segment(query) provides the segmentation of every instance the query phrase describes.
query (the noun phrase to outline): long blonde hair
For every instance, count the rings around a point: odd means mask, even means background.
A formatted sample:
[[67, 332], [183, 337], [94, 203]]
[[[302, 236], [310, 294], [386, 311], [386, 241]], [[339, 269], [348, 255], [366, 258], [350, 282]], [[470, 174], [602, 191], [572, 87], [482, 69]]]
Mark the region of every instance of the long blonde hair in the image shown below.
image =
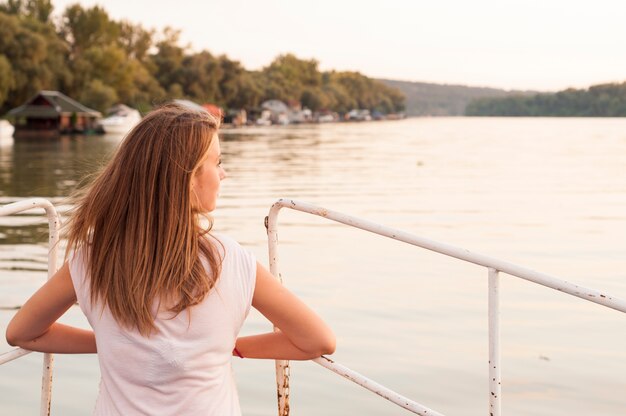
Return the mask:
[[[219, 127], [219, 121], [206, 112], [195, 111], [179, 105], [169, 104], [149, 113], [127, 136], [110, 162], [91, 184], [77, 195], [69, 220], [65, 227], [68, 244], [67, 253], [82, 249], [86, 256], [86, 267], [92, 303], [102, 302], [102, 307], [108, 306], [115, 320], [123, 327], [137, 329], [143, 336], [148, 336], [156, 329], [154, 323], [154, 302], [167, 302], [169, 309], [176, 314], [202, 301], [214, 285], [219, 275], [221, 260], [217, 251], [205, 235], [210, 230], [201, 227], [192, 196], [191, 181], [205, 155]], [[208, 274], [201, 261], [204, 256], [210, 266]]]

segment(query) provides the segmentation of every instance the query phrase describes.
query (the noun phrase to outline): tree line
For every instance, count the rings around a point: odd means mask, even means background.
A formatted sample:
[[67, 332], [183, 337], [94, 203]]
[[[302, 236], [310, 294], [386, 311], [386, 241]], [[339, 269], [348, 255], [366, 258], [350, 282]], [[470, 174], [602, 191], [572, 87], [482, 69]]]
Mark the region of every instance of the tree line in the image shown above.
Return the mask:
[[226, 109], [256, 109], [264, 100], [277, 99], [290, 103], [298, 103], [314, 111], [327, 110], [344, 113], [356, 107], [387, 113], [403, 111], [406, 99], [402, 92], [356, 72], [320, 71], [316, 60], [300, 59], [291, 54], [280, 55], [260, 71], [247, 70], [238, 62], [223, 55], [215, 56], [208, 51], [192, 52], [189, 46], [180, 44], [180, 31], [169, 27], [159, 32], [125, 20], [116, 21], [100, 6], [85, 8], [78, 4], [70, 5], [56, 19], [52, 14], [54, 9], [51, 0], [7, 0], [0, 3], [0, 114], [22, 104], [41, 89], [58, 90], [88, 106], [101, 111], [120, 101], [145, 112], [158, 103], [177, 98], [185, 98], [201, 103], [214, 103]]
[[626, 82], [622, 83], [611, 83], [592, 86], [587, 89], [568, 89], [554, 93], [544, 93], [527, 96], [511, 96], [499, 98], [482, 98], [470, 102], [466, 108], [465, 114], [469, 116], [521, 116], [530, 117], [535, 116], [558, 117], [626, 117]]

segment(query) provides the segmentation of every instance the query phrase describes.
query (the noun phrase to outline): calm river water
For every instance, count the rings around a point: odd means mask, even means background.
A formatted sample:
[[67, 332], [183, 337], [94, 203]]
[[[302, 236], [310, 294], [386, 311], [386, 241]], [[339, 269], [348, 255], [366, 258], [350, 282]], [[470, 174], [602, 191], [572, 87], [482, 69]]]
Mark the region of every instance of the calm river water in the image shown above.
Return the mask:
[[[299, 199], [409, 231], [414, 234], [500, 258], [626, 299], [626, 119], [542, 119], [422, 118], [391, 122], [287, 127], [223, 131], [222, 140], [223, 161], [228, 174], [215, 215], [215, 229], [236, 238], [267, 264], [267, 245], [263, 219], [273, 201], [280, 197]], [[334, 359], [445, 415], [483, 415], [488, 413], [487, 270], [298, 212], [284, 210], [279, 217], [281, 268], [285, 283], [323, 316], [335, 330], [339, 344]], [[503, 413], [511, 415], [624, 415], [626, 409], [626, 315], [504, 274], [501, 291]], [[121, 139], [107, 136], [66, 138], [56, 141], [4, 143], [0, 148], [0, 204], [35, 196], [50, 198], [62, 211], [67, 208], [64, 199], [86, 174], [106, 161]], [[17, 307], [45, 280], [47, 227], [36, 214], [0, 219], [0, 333]], [[293, 415], [405, 415], [404, 411], [311, 362], [295, 362], [291, 371], [291, 406]], [[72, 416], [90, 414], [97, 394], [99, 373], [95, 356], [56, 356], [52, 414]], [[37, 414], [42, 357], [33, 354], [0, 368], [0, 415]], [[236, 360], [234, 364], [244, 415], [276, 415], [272, 361]], [[269, 324], [253, 313], [244, 328], [245, 333], [269, 330]], [[87, 325], [78, 308], [72, 308], [63, 319], [69, 323]], [[0, 353], [10, 349], [0, 336]]]

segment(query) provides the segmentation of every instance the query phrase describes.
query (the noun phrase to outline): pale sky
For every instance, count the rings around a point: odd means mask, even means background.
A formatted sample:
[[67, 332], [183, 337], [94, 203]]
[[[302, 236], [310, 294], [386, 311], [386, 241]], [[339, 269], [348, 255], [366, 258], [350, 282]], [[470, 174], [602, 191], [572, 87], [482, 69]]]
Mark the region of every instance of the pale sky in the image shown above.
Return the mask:
[[248, 69], [259, 69], [269, 64], [278, 54], [291, 52], [300, 58], [319, 60], [321, 70], [356, 70], [370, 77], [511, 89], [558, 90], [570, 87], [584, 88], [594, 84], [626, 81], [626, 1], [622, 0], [413, 0], [319, 0], [315, 1], [287, 0], [248, 1], [244, 0], [201, 1], [181, 0], [52, 0], [58, 14], [69, 4], [78, 2], [84, 6], [101, 5], [115, 20], [126, 19], [148, 28], [160, 29], [168, 25], [182, 31], [181, 41], [197, 51], [205, 49], [241, 62]]

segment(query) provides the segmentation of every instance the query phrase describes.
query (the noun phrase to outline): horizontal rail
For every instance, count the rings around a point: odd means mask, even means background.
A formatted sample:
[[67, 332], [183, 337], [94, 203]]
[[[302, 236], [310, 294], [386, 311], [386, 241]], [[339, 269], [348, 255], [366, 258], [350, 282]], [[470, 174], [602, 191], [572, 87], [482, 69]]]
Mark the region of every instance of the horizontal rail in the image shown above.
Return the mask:
[[[366, 220], [361, 219], [335, 211], [324, 209], [308, 203], [289, 199], [280, 199], [270, 208], [270, 218], [282, 208], [287, 208], [316, 215], [341, 223], [368, 231], [465, 261], [489, 268], [545, 286], [622, 312], [626, 312], [626, 301], [611, 296], [599, 291], [571, 283], [553, 276], [481, 254], [473, 253], [468, 250], [416, 236], [401, 230], [385, 226]], [[275, 228], [276, 224], [274, 222], [271, 226]], [[270, 231], [268, 220], [268, 231]]]
[[0, 354], [0, 365], [2, 365], [17, 359], [23, 356], [31, 353], [32, 351], [27, 350], [20, 348], [16, 348], [6, 353]]
[[422, 416], [443, 416], [443, 415], [395, 392], [380, 384], [326, 357], [323, 356], [312, 360], [312, 361], [357, 384], [378, 395], [399, 406]]
[[27, 199], [11, 203], [0, 207], [0, 216], [5, 216], [27, 211], [31, 209], [42, 208], [48, 212], [52, 212], [56, 217], [56, 211], [54, 207], [47, 199], [41, 198], [30, 198]]

